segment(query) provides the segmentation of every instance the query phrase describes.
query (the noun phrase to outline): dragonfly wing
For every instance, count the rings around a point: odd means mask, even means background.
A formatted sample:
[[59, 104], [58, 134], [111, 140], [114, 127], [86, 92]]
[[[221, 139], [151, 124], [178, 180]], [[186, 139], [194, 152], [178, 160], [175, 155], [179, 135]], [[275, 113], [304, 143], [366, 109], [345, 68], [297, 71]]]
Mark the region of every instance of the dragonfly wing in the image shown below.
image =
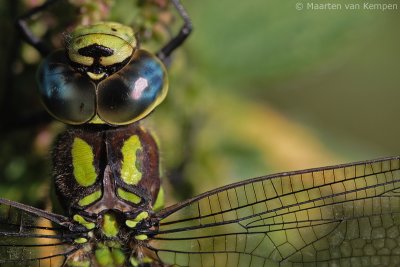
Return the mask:
[[400, 259], [400, 158], [394, 157], [350, 164], [280, 174], [256, 178], [223, 187], [170, 207], [159, 212], [160, 227], [150, 235], [155, 237], [148, 243], [163, 263], [181, 266], [344, 266], [400, 265]]
[[[79, 237], [79, 231], [82, 230], [80, 226], [73, 223], [66, 217], [48, 212], [32, 207], [23, 204], [0, 198], [0, 266], [61, 266], [69, 254], [77, 250], [77, 246], [71, 245], [73, 240]], [[77, 230], [76, 232], [71, 230]]]

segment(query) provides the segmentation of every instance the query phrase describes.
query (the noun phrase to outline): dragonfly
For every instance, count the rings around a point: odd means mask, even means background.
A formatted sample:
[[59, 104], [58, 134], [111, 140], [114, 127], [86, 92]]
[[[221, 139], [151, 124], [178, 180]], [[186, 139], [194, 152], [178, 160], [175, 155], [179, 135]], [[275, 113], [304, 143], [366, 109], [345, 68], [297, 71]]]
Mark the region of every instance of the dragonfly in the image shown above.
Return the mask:
[[69, 34], [65, 50], [50, 51], [27, 27], [26, 20], [55, 2], [54, 0], [45, 3], [21, 18], [18, 23], [25, 40], [45, 56], [38, 70], [39, 92], [46, 110], [57, 119], [72, 126], [57, 138], [53, 150], [53, 184], [66, 214], [50, 212], [0, 197], [0, 266], [259, 266], [395, 266], [400, 264], [400, 200], [400, 157], [390, 157], [347, 164], [263, 176], [220, 187], [168, 207], [163, 207], [163, 190], [161, 186], [158, 146], [150, 131], [139, 124], [166, 96], [168, 85], [165, 64], [172, 52], [184, 42], [191, 32], [191, 23], [188, 15], [179, 0], [170, 0], [184, 23], [177, 35], [155, 54], [140, 49], [133, 28], [114, 22], [104, 22], [78, 27]]

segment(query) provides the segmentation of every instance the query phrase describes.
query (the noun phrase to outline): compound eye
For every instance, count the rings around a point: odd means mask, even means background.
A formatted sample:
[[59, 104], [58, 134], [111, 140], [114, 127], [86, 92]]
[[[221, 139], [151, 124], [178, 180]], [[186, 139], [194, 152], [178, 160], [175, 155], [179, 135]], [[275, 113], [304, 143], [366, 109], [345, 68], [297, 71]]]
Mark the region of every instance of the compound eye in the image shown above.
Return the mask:
[[168, 88], [168, 84], [165, 67], [155, 56], [143, 50], [138, 50], [131, 61], [122, 69], [116, 73], [99, 83], [98, 87], [97, 98], [98, 102], [97, 107], [97, 113], [102, 120], [109, 124], [116, 125], [124, 125], [139, 120], [149, 114], [165, 97]]
[[39, 67], [37, 75], [39, 86], [39, 90], [42, 101], [45, 107], [52, 116], [65, 123], [70, 124], [81, 124], [89, 121], [96, 115], [96, 89], [95, 84], [86, 77], [77, 72], [70, 66], [64, 50], [60, 50], [51, 54], [43, 61]]

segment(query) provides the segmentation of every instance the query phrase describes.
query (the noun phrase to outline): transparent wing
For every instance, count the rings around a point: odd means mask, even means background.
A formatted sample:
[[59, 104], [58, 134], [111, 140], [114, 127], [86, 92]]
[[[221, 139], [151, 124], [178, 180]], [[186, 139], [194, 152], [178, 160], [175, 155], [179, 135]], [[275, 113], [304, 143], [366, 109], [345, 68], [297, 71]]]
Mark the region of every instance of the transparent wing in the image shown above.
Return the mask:
[[219, 188], [158, 212], [160, 223], [159, 229], [147, 233], [155, 238], [149, 242], [149, 247], [155, 252], [163, 263], [181, 266], [342, 266], [400, 266], [400, 166], [399, 157], [394, 157], [356, 163], [267, 176], [253, 179]]
[[26, 205], [0, 198], [0, 266], [60, 266], [64, 263], [66, 256], [80, 248], [72, 244], [74, 239], [79, 237], [83, 229], [79, 226], [72, 223], [66, 217], [59, 215], [46, 212]]

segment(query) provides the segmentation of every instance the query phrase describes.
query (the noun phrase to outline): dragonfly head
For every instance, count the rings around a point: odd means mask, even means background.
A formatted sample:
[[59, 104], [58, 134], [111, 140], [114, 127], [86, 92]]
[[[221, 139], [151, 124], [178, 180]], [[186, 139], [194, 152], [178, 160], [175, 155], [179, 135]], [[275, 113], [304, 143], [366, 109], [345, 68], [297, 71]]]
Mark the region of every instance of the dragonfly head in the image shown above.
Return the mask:
[[[165, 67], [161, 61], [154, 55], [137, 47], [133, 32], [129, 27], [114, 23], [103, 23], [79, 28], [72, 33], [65, 50], [57, 50], [43, 60], [38, 70], [37, 77], [42, 102], [49, 113], [57, 119], [67, 124], [78, 125], [87, 123], [96, 124], [105, 124], [113, 126], [118, 126], [130, 124], [142, 119], [148, 115], [164, 100], [168, 90], [168, 80]], [[116, 35], [112, 31], [117, 24], [121, 30], [121, 35]]]

